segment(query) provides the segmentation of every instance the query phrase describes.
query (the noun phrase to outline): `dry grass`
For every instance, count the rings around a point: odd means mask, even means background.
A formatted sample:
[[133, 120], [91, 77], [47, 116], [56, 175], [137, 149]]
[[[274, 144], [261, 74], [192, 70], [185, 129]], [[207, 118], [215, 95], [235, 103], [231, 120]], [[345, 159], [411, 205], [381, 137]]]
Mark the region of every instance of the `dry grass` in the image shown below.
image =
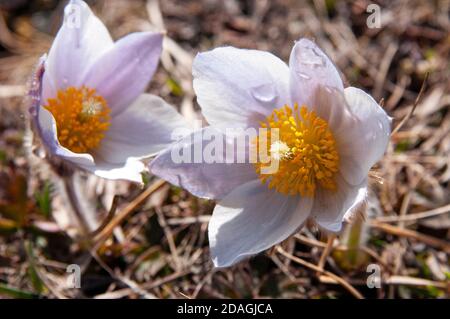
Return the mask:
[[[302, 36], [311, 37], [330, 55], [342, 72], [346, 84], [364, 88], [379, 100], [384, 99], [384, 107], [394, 119], [394, 127], [410, 112], [427, 73], [429, 77], [415, 112], [393, 136], [386, 155], [374, 169], [365, 220], [358, 220], [327, 247], [325, 235], [313, 228], [305, 229], [273, 250], [225, 270], [214, 270], [209, 259], [206, 225], [215, 203], [194, 198], [186, 192], [149, 177], [152, 192], [124, 182], [110, 182], [81, 174], [78, 178], [84, 186], [86, 202], [95, 204], [95, 213], [85, 216], [94, 233], [82, 239], [57, 177], [48, 168], [34, 139], [32, 148], [24, 94], [31, 71], [39, 56], [47, 50], [60, 23], [63, 4], [56, 1], [16, 1], [7, 2], [19, 8], [3, 8], [0, 16], [0, 297], [185, 298], [337, 298], [354, 297], [377, 298], [445, 298], [449, 296], [450, 210], [450, 58], [450, 1], [378, 1], [382, 9], [382, 29], [368, 29], [366, 24], [368, 0], [351, 2], [327, 0], [299, 1], [292, 0], [230, 1], [205, 0], [133, 1], [89, 1], [115, 38], [139, 30], [166, 29], [168, 34], [161, 65], [149, 89], [179, 107], [181, 112], [191, 120], [200, 117], [191, 85], [190, 70], [193, 56], [198, 52], [222, 45], [268, 50], [287, 61], [294, 40]], [[66, 279], [66, 266], [74, 262], [82, 266], [82, 289], [68, 289]], [[368, 289], [366, 266], [375, 263], [381, 268], [382, 289]], [[321, 255], [324, 250], [330, 250], [330, 254]]]

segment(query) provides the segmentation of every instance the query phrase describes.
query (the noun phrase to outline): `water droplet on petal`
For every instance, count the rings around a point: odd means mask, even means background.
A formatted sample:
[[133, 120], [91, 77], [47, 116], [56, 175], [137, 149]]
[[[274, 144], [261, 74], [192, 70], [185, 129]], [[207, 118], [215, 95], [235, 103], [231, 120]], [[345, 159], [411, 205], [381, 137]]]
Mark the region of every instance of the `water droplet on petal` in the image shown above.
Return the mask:
[[311, 78], [311, 77], [303, 72], [298, 71], [297, 74], [302, 78], [306, 80], [312, 79]]
[[327, 93], [332, 94], [333, 93], [333, 89], [332, 91], [331, 87], [327, 86], [324, 86], [326, 92], [327, 90]]
[[297, 61], [301, 64], [314, 67], [314, 68], [319, 67], [325, 67], [326, 65], [326, 60], [324, 56], [314, 47], [305, 47], [297, 50]]
[[250, 90], [252, 97], [256, 99], [258, 101], [264, 104], [272, 104], [275, 100], [277, 96], [276, 93], [274, 85], [271, 83], [264, 83], [264, 84], [253, 87]]

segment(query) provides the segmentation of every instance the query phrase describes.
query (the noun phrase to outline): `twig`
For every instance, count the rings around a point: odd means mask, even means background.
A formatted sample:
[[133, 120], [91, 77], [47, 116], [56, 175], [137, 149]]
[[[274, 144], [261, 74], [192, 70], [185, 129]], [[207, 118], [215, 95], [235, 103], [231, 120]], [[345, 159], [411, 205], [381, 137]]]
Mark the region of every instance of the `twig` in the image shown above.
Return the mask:
[[210, 215], [202, 215], [198, 216], [193, 216], [178, 218], [171, 218], [166, 221], [170, 225], [183, 225], [201, 223], [208, 223], [211, 217]]
[[393, 135], [397, 133], [406, 122], [410, 119], [414, 112], [418, 104], [418, 103], [422, 96], [425, 88], [429, 73], [427, 72], [424, 79], [420, 90], [412, 107], [410, 111], [395, 128], [392, 132], [391, 135]]
[[374, 96], [378, 98], [381, 94], [383, 89], [383, 86], [385, 82], [386, 76], [389, 70], [389, 68], [396, 53], [398, 49], [398, 44], [393, 42], [391, 42], [386, 50], [383, 58], [378, 69], [378, 71], [377, 75], [375, 79], [375, 83], [373, 93]]
[[[145, 289], [150, 290], [158, 287], [169, 282], [177, 279], [189, 273], [189, 271], [185, 270], [185, 271], [174, 273], [165, 277], [152, 282], [145, 283], [140, 286], [141, 289]], [[123, 288], [125, 289], [120, 289], [115, 291], [98, 295], [93, 298], [98, 299], [103, 299], [122, 298], [128, 296], [131, 292], [132, 294], [133, 290], [129, 288]]]
[[326, 260], [330, 254], [333, 247], [333, 244], [336, 237], [336, 235], [332, 234], [330, 234], [327, 241], [327, 244], [324, 250], [323, 251], [318, 264], [317, 266], [321, 269], [325, 269], [324, 268], [326, 261]]
[[[314, 247], [321, 249], [325, 249], [327, 246], [326, 244], [320, 241], [313, 239], [311, 239], [307, 237], [300, 234], [297, 234], [293, 236], [299, 241], [309, 246]], [[389, 268], [386, 264], [377, 253], [368, 247], [364, 246], [361, 246], [357, 249], [368, 254], [380, 264], [384, 266], [385, 268]], [[338, 245], [338, 246], [333, 249], [335, 249], [339, 251], [346, 251], [351, 250], [346, 246], [342, 245]]]
[[181, 270], [182, 266], [177, 250], [177, 249], [173, 236], [172, 232], [169, 226], [168, 225], [163, 213], [162, 212], [159, 207], [155, 208], [158, 217], [158, 221], [161, 227], [162, 227], [168, 242], [169, 246], [175, 265], [176, 270], [179, 271]]
[[214, 271], [214, 270], [210, 271], [209, 271], [207, 275], [197, 284], [195, 289], [191, 296], [185, 296], [189, 299], [196, 299], [198, 295], [206, 283], [211, 280], [212, 275], [213, 277]]
[[423, 212], [405, 215], [403, 216], [384, 216], [374, 219], [378, 222], [388, 222], [409, 221], [414, 221], [420, 219], [432, 217], [448, 213], [450, 212], [450, 203], [449, 205]]
[[97, 254], [95, 250], [91, 250], [90, 252], [92, 257], [96, 260], [101, 267], [113, 278], [121, 282], [129, 287], [130, 291], [138, 294], [142, 296], [147, 299], [157, 299], [154, 295], [149, 293], [143, 289], [136, 283], [128, 278], [125, 277], [119, 274], [116, 274]]
[[405, 276], [391, 276], [384, 281], [385, 284], [392, 285], [403, 285], [424, 286], [431, 286], [446, 289], [449, 287], [449, 284], [445, 282], [440, 282], [428, 280], [427, 279], [417, 278]]
[[314, 247], [323, 248], [321, 249], [326, 248], [327, 245], [324, 243], [315, 239], [312, 239], [307, 237], [300, 234], [297, 234], [293, 236], [299, 241], [309, 246]]
[[403, 229], [392, 225], [383, 223], [376, 221], [372, 221], [368, 224], [372, 227], [376, 228], [394, 235], [411, 238], [415, 239], [424, 243], [431, 246], [441, 249], [447, 253], [450, 253], [450, 243], [427, 235], [421, 234], [415, 231], [407, 229]]
[[118, 204], [119, 196], [115, 195], [112, 202], [111, 207], [108, 213], [108, 214], [100, 226], [94, 231], [89, 235], [92, 237], [93, 237], [100, 233], [109, 223], [114, 217], [115, 213], [117, 209]]
[[27, 91], [25, 86], [23, 85], [1, 85], [0, 88], [0, 98], [22, 97], [25, 95]]
[[99, 243], [109, 237], [113, 230], [135, 210], [137, 206], [141, 204], [151, 195], [166, 183], [164, 182], [166, 181], [158, 179], [143, 192], [139, 195], [131, 202], [118, 214], [113, 218], [109, 224], [102, 229], [94, 238], [94, 243]]
[[276, 247], [277, 252], [291, 260], [301, 265], [332, 278], [340, 284], [352, 294], [355, 298], [360, 299], [365, 299], [358, 290], [357, 290], [344, 279], [328, 271], [321, 269], [317, 266], [302, 259], [298, 257], [292, 255], [287, 252], [279, 246]]

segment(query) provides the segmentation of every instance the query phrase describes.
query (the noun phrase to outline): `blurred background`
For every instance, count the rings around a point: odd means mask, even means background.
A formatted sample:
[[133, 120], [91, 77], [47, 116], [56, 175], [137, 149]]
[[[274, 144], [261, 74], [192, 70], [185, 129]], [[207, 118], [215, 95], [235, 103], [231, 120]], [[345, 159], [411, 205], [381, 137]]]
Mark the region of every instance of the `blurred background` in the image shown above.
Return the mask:
[[[424, 1], [252, 0], [131, 0], [87, 1], [116, 39], [134, 31], [167, 30], [160, 66], [148, 90], [159, 95], [176, 107], [191, 121], [201, 117], [191, 84], [191, 63], [196, 53], [225, 45], [270, 51], [287, 62], [294, 41], [305, 36], [315, 40], [337, 65], [346, 84], [364, 89], [382, 104], [397, 126], [405, 116], [410, 119], [393, 135], [386, 155], [371, 172], [370, 195], [364, 219], [358, 219], [335, 239], [332, 250], [325, 264], [325, 272], [314, 270], [326, 245], [326, 236], [314, 227], [305, 228], [282, 244], [284, 255], [273, 249], [225, 270], [214, 270], [210, 261], [207, 236], [207, 223], [215, 202], [197, 199], [185, 191], [164, 183], [154, 191], [147, 191], [159, 183], [153, 176], [145, 176], [146, 184], [144, 188], [125, 182], [111, 182], [82, 173], [77, 177], [83, 186], [84, 198], [91, 208], [87, 216], [93, 235], [82, 238], [58, 178], [48, 167], [37, 139], [30, 128], [26, 93], [32, 72], [39, 57], [48, 50], [61, 22], [66, 1], [44, 0], [0, 0], [0, 298], [355, 298], [448, 298], [450, 291], [450, 188], [450, 1]], [[81, 273], [80, 289], [70, 274], [70, 265], [79, 265]], [[373, 18], [367, 8], [372, 3], [379, 9], [380, 25]], [[415, 111], [410, 114], [427, 74], [429, 75]]]

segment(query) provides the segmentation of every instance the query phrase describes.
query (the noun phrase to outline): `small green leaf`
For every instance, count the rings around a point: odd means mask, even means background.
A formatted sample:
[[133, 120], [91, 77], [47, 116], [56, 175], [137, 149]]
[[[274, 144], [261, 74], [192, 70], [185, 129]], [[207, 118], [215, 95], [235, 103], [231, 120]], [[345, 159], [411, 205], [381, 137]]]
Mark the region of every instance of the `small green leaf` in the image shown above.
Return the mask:
[[36, 292], [40, 294], [44, 291], [45, 287], [44, 284], [39, 276], [37, 271], [32, 243], [26, 240], [25, 245], [25, 249], [27, 254], [29, 266], [28, 269], [28, 275], [34, 288]]
[[38, 295], [34, 294], [35, 293], [25, 291], [7, 286], [7, 285], [0, 283], [0, 295], [8, 296], [13, 298], [20, 299], [29, 299], [38, 298]]
[[145, 171], [141, 173], [142, 181], [144, 185], [144, 188], [148, 186], [150, 181], [151, 176], [147, 171], [146, 173]]
[[53, 192], [53, 187], [51, 183], [47, 181], [44, 184], [43, 188], [35, 194], [35, 199], [40, 212], [44, 215], [45, 218], [49, 218], [51, 214], [51, 196]]

